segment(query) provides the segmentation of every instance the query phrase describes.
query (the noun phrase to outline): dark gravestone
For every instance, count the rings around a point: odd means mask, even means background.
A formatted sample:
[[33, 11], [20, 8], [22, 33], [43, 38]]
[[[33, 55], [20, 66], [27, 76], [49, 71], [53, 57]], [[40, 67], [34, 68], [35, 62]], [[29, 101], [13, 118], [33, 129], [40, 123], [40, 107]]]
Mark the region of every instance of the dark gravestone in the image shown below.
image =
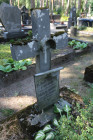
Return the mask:
[[28, 25], [31, 24], [31, 17], [29, 15], [29, 10], [24, 6], [21, 7], [21, 12], [22, 22], [24, 25]]
[[43, 73], [36, 74], [35, 77], [35, 83], [36, 91], [37, 101], [39, 109], [40, 110], [44, 109], [50, 106], [51, 105], [53, 105], [59, 98], [59, 71], [63, 68], [61, 67], [47, 71]]
[[0, 6], [0, 19], [2, 23], [5, 28], [6, 33], [5, 31], [4, 34], [4, 38], [7, 39], [15, 38], [24, 37], [25, 35], [23, 31], [21, 31], [21, 13], [19, 9], [17, 8], [19, 7], [12, 6], [6, 3], [2, 3]]
[[93, 83], [93, 65], [86, 67], [84, 75], [84, 80], [88, 82]]
[[68, 23], [68, 28], [70, 28], [72, 26], [76, 26], [77, 24], [77, 19], [76, 12], [76, 8], [74, 7], [73, 6], [70, 12], [70, 15]]
[[2, 23], [5, 28], [6, 31], [9, 32], [20, 32], [21, 30], [21, 13], [19, 9], [17, 8], [19, 7], [15, 7], [5, 3], [2, 3], [0, 6], [0, 19]]

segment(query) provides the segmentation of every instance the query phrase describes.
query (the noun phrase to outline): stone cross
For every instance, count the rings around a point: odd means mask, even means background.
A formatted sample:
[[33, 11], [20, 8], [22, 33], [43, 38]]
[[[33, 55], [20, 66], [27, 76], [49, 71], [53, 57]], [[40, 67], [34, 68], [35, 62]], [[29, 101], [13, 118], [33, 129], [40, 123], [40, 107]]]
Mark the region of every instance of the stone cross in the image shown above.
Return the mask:
[[[47, 9], [34, 9], [34, 11], [33, 9], [31, 13], [32, 21], [32, 25], [33, 41], [31, 42], [27, 42], [29, 43], [25, 46], [26, 45], [19, 46], [21, 45], [11, 45], [11, 51], [13, 59], [18, 60], [25, 59], [31, 57], [35, 57], [36, 55], [36, 73], [43, 72], [44, 72], [51, 69], [51, 49], [56, 49], [57, 47], [58, 46], [62, 45], [62, 43], [63, 41], [61, 36], [60, 36], [55, 39], [56, 38], [52, 39], [50, 37], [50, 27], [49, 10]], [[60, 44], [60, 45], [58, 43], [59, 40]]]
[[[59, 98], [59, 72], [62, 68], [62, 67], [54, 69], [51, 70], [51, 49], [56, 49], [56, 46], [61, 44], [57, 43], [62, 40], [62, 35], [54, 39], [56, 40], [54, 40], [50, 38], [50, 27], [49, 10], [47, 9], [35, 9], [30, 13], [32, 13], [31, 18], [32, 16], [32, 26], [33, 40], [32, 42], [28, 42], [27, 45], [10, 45], [11, 47], [11, 51], [13, 59], [17, 60], [26, 59], [24, 58], [35, 57], [36, 55], [36, 73], [34, 77], [35, 81], [36, 93], [38, 106], [39, 110], [42, 110], [54, 104]], [[61, 43], [62, 45], [62, 42]]]

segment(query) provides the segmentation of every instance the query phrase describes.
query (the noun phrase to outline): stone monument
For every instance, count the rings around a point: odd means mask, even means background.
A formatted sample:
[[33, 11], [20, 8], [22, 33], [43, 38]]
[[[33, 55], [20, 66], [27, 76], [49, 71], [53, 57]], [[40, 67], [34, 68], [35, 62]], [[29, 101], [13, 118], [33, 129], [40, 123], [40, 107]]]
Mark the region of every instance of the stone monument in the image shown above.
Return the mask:
[[75, 6], [73, 7], [72, 8], [70, 12], [70, 15], [68, 23], [68, 28], [70, 28], [72, 26], [76, 26], [77, 24], [76, 9]]
[[[50, 27], [49, 10], [47, 9], [33, 9], [31, 13], [32, 13], [31, 18], [32, 16], [32, 26], [33, 38], [32, 42], [28, 42], [27, 45], [15, 45], [11, 44], [11, 51], [13, 59], [18, 60], [24, 59], [30, 57], [35, 57], [36, 55], [36, 73], [34, 77], [35, 79], [35, 85], [38, 107], [41, 111], [42, 110], [54, 104], [59, 98], [59, 72], [62, 68], [63, 67], [56, 68], [51, 70], [51, 49], [56, 49], [56, 47], [58, 44], [58, 39], [57, 41], [50, 38]], [[61, 39], [63, 38], [59, 37], [59, 41], [61, 41]], [[61, 43], [62, 45], [62, 42]]]
[[15, 38], [24, 36], [24, 32], [21, 31], [21, 13], [19, 9], [17, 8], [19, 7], [12, 6], [8, 4], [3, 2], [0, 6], [0, 20], [2, 24], [5, 28], [4, 37], [5, 39], [10, 38]]

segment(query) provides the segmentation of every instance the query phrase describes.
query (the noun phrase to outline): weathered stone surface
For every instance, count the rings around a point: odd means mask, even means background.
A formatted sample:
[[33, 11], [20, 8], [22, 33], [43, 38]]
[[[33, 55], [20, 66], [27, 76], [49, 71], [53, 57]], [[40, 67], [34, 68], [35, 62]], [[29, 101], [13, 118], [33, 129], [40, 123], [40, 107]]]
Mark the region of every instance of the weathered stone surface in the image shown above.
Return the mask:
[[71, 26], [71, 34], [72, 36], [76, 36], [77, 34], [77, 27]]
[[93, 65], [89, 65], [91, 66], [86, 67], [84, 75], [84, 80], [88, 82], [93, 83]]
[[40, 110], [44, 109], [50, 106], [51, 105], [53, 105], [59, 98], [59, 70], [63, 69], [61, 68], [63, 67], [58, 67], [60, 68], [53, 69], [43, 73], [36, 74], [35, 77], [35, 83], [36, 91], [37, 101], [39, 109]]
[[33, 37], [38, 40], [41, 40], [45, 37], [50, 38], [50, 24], [49, 13], [49, 9], [34, 9], [33, 11], [32, 9], [31, 15], [32, 23], [32, 27]]
[[38, 51], [39, 47], [37, 42], [35, 41], [31, 41], [33, 42], [30, 42], [26, 45], [12, 45], [11, 43], [10, 47], [13, 59], [16, 60], [20, 60], [25, 59], [31, 57], [36, 57], [34, 56], [38, 55]]
[[53, 39], [55, 40], [56, 44], [56, 49], [62, 49], [66, 47], [67, 45], [68, 47], [68, 37], [67, 33], [65, 33], [63, 34], [58, 36], [54, 36]]
[[16, 7], [8, 5], [10, 4], [2, 3], [0, 6], [0, 19], [2, 23], [5, 28], [6, 31], [9, 32], [17, 32], [21, 31], [21, 13], [19, 9]]

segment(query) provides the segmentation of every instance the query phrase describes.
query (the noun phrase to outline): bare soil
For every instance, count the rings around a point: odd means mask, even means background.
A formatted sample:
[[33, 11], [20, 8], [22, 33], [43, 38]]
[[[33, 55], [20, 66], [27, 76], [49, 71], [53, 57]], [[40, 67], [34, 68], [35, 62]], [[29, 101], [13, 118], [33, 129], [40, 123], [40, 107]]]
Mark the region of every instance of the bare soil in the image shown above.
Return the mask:
[[[16, 82], [7, 87], [1, 89], [0, 92], [0, 120], [1, 120], [7, 117], [9, 114], [10, 113], [9, 110], [7, 112], [7, 109], [12, 109], [16, 112], [36, 102], [36, 97], [34, 84], [34, 80], [33, 76], [29, 77], [22, 81]], [[63, 65], [64, 64], [60, 65], [64, 67], [64, 69], [60, 71], [60, 87], [68, 86], [69, 87], [79, 92], [77, 93], [83, 97], [89, 97], [90, 89], [86, 84], [87, 83], [83, 80], [84, 76], [84, 72], [86, 67], [92, 64], [93, 64], [93, 52], [86, 54], [78, 57], [76, 58], [72, 61]], [[3, 112], [2, 110], [3, 108]]]

